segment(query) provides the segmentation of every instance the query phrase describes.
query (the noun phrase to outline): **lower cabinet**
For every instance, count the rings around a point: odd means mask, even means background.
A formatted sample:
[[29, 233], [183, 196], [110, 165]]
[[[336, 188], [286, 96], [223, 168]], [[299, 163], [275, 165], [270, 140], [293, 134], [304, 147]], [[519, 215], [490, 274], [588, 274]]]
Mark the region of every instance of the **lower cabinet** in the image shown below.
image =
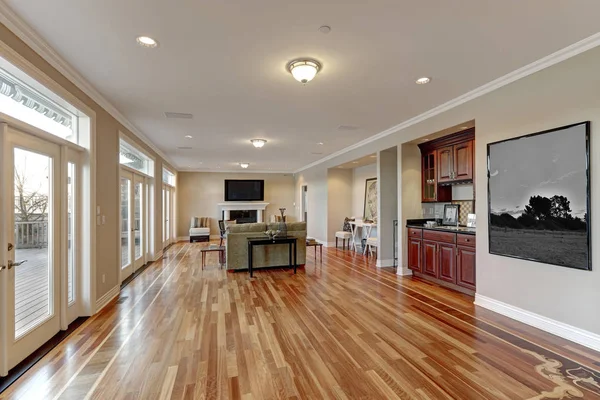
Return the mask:
[[476, 270], [475, 266], [476, 260], [476, 253], [474, 247], [461, 246], [457, 246], [457, 284], [468, 289], [475, 290], [476, 286]]
[[438, 278], [451, 283], [456, 283], [456, 246], [452, 244], [438, 243], [438, 259], [439, 273]]
[[474, 235], [457, 234], [430, 230], [421, 232], [422, 231], [411, 227], [408, 239], [408, 268], [412, 270], [448, 283], [459, 291], [458, 286], [474, 291], [476, 287], [476, 260], [475, 239]]
[[414, 271], [422, 272], [422, 261], [421, 263], [422, 255], [422, 241], [419, 237], [419, 239], [409, 238], [408, 247], [408, 268]]
[[438, 270], [437, 249], [438, 243], [426, 240], [423, 240], [423, 267], [422, 271], [423, 273], [437, 277]]

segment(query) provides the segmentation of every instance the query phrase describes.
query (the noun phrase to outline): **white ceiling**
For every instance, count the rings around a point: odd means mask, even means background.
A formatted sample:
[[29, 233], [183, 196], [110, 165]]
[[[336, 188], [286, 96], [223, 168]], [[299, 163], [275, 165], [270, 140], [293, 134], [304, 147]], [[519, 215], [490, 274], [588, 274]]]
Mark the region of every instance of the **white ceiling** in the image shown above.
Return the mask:
[[[436, 0], [405, 1], [393, 0], [328, 0], [310, 1], [254, 0], [206, 1], [116, 0], [89, 1], [73, 0], [5, 0], [7, 4], [169, 157], [179, 169], [237, 169], [237, 162], [250, 162], [249, 171], [264, 170], [292, 171], [380, 132], [597, 32], [600, 3], [596, 0], [464, 0], [458, 1]], [[294, 80], [284, 67], [292, 58], [313, 57], [323, 63], [322, 72], [305, 87]], [[150, 35], [161, 43], [157, 49], [146, 49], [135, 44], [137, 35]], [[193, 113], [193, 120], [166, 120], [164, 111]], [[256, 136], [270, 141], [263, 149], [254, 149], [248, 141]], [[415, 85], [416, 77], [431, 76], [433, 81], [427, 85]], [[333, 29], [327, 36], [317, 30], [324, 23]], [[337, 130], [340, 125], [357, 126], [356, 130]], [[194, 150], [177, 150], [179, 146], [191, 146]]]

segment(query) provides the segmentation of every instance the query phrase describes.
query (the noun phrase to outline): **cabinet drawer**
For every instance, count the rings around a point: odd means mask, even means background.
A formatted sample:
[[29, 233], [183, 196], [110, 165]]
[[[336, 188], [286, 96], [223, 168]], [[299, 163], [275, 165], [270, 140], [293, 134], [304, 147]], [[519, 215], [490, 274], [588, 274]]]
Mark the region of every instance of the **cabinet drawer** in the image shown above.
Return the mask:
[[422, 234], [423, 230], [422, 229], [412, 228], [408, 228], [408, 237], [418, 238], [422, 238]]
[[430, 230], [423, 230], [423, 239], [430, 240], [438, 242], [450, 243], [455, 244], [456, 242], [456, 233], [445, 232]]
[[475, 235], [457, 234], [457, 244], [462, 246], [475, 247], [476, 245], [476, 239]]

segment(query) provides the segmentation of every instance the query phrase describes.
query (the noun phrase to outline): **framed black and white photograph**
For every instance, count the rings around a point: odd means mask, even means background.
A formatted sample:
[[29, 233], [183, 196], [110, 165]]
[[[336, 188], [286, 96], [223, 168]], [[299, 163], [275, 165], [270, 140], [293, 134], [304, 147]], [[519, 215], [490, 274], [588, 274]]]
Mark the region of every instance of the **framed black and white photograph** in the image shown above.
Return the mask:
[[444, 207], [444, 212], [443, 216], [442, 225], [451, 226], [458, 226], [459, 214], [459, 204], [445, 204]]
[[583, 122], [567, 126], [494, 143], [488, 144], [488, 177], [489, 253], [591, 271], [590, 219], [590, 122]]

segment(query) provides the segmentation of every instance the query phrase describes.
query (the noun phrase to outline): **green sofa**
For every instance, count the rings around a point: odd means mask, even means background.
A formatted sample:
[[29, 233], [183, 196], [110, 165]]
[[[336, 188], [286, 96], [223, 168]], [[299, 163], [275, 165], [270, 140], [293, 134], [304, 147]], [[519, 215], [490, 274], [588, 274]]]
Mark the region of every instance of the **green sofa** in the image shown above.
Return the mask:
[[[247, 224], [228, 225], [227, 229], [226, 252], [227, 269], [232, 270], [242, 270], [248, 268], [248, 256], [247, 239], [257, 237], [267, 237], [264, 233], [267, 230], [277, 230], [280, 223], [251, 223]], [[262, 267], [267, 267], [288, 266], [288, 258], [289, 244], [282, 244], [280, 245], [255, 246], [253, 254], [253, 265], [258, 269]], [[287, 224], [287, 236], [292, 236], [298, 238], [297, 243], [297, 261], [298, 265], [304, 265], [306, 262], [306, 241], [307, 231], [305, 222], [293, 222]]]

